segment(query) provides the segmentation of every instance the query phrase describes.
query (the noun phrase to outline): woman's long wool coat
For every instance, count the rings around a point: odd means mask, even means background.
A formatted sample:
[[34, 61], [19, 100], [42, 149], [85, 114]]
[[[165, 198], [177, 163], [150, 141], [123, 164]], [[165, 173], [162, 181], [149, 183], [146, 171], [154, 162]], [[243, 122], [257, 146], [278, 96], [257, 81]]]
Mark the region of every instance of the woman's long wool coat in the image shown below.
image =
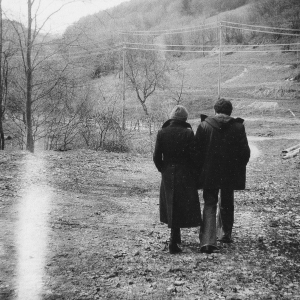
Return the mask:
[[153, 160], [158, 170], [162, 175], [160, 191], [160, 221], [167, 224], [169, 228], [183, 228], [200, 226], [201, 220], [201, 216], [199, 198], [196, 184], [197, 178], [194, 156], [194, 149], [195, 145], [194, 134], [190, 125], [186, 122], [175, 120], [169, 120], [164, 124], [162, 129], [158, 131]]

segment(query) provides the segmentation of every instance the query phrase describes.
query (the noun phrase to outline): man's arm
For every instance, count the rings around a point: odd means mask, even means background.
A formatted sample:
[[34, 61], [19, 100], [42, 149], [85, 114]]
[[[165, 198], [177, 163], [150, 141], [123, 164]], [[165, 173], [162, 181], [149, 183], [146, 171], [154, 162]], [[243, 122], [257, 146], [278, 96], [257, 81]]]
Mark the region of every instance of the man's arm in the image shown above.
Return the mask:
[[245, 166], [249, 162], [250, 156], [250, 149], [247, 138], [244, 125], [242, 125], [240, 137], [239, 144], [240, 152], [239, 150], [240, 156], [240, 160]]
[[153, 155], [153, 160], [155, 165], [159, 172], [163, 171], [162, 170], [163, 164], [163, 157], [161, 141], [160, 142], [161, 131], [159, 131], [157, 135], [156, 141], [155, 148]]

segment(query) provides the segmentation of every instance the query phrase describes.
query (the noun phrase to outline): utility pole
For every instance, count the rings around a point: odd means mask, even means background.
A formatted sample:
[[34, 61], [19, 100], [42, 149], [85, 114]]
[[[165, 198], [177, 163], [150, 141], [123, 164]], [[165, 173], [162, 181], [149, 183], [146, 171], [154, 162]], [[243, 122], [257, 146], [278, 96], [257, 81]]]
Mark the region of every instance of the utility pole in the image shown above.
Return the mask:
[[222, 48], [222, 25], [220, 21], [219, 26], [219, 66], [218, 83], [218, 99], [222, 98], [221, 97], [221, 64]]
[[124, 131], [126, 129], [125, 114], [125, 103], [126, 83], [125, 63], [126, 51], [126, 46], [124, 42], [123, 47], [123, 79], [122, 96], [123, 101], [122, 112], [122, 130]]
[[[216, 31], [216, 44], [219, 39], [219, 29], [217, 26]], [[217, 14], [217, 22], [215, 23], [220, 24], [219, 21], [219, 17]]]
[[[299, 63], [299, 43], [297, 43], [297, 66]], [[299, 36], [298, 39], [299, 41]]]

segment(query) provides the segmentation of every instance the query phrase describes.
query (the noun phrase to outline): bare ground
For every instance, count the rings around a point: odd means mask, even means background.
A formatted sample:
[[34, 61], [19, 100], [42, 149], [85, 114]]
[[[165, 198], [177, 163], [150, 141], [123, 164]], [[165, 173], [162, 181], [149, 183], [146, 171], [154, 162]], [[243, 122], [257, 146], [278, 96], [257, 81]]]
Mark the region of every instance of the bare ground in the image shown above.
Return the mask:
[[[183, 253], [179, 255], [170, 255], [167, 250], [168, 232], [166, 225], [160, 223], [158, 215], [158, 194], [160, 177], [153, 164], [150, 156], [89, 151], [45, 152], [32, 155], [21, 152], [0, 152], [0, 202], [0, 268], [0, 300], [15, 300], [20, 289], [19, 258], [20, 252], [17, 233], [20, 216], [19, 205], [23, 202], [26, 189], [32, 185], [42, 186], [47, 194], [51, 191], [50, 208], [46, 218], [47, 234], [47, 251], [43, 254], [45, 258], [42, 290], [36, 289], [36, 296], [19, 296], [19, 300], [40, 299], [46, 300], [109, 299], [300, 299], [299, 273], [300, 268], [299, 241], [300, 220], [299, 213], [299, 172], [300, 166], [298, 156], [287, 161], [280, 158], [281, 150], [300, 141], [296, 139], [275, 139], [271, 138], [253, 141], [261, 154], [248, 165], [248, 190], [236, 193], [236, 220], [233, 234], [235, 243], [231, 245], [220, 244], [220, 253], [209, 255], [199, 253], [198, 228], [183, 230]], [[39, 241], [32, 239], [32, 249], [39, 247]], [[29, 171], [25, 166], [30, 162], [36, 166]], [[30, 275], [30, 264], [26, 273]]]

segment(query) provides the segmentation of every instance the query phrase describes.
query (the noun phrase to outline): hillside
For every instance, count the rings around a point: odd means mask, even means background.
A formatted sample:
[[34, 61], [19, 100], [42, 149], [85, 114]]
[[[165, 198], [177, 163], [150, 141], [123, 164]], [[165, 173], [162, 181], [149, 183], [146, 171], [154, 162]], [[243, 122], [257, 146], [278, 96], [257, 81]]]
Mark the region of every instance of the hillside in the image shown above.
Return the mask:
[[297, 0], [289, 0], [285, 1], [277, 0], [265, 0], [261, 1], [249, 0], [146, 0], [131, 0], [106, 11], [95, 12], [95, 14], [83, 18], [66, 30], [65, 37], [82, 33], [86, 40], [94, 40], [106, 38], [115, 39], [118, 31], [147, 30], [147, 31], [160, 30], [180, 29], [184, 27], [202, 25], [204, 22], [209, 23], [213, 21], [232, 20], [248, 24], [264, 25], [276, 27], [283, 27], [296, 29], [300, 29], [300, 2]]
[[[167, 0], [132, 0], [123, 3], [114, 8], [104, 11], [96, 12], [95, 14], [81, 18], [77, 23], [67, 28], [65, 34], [65, 38], [84, 32], [84, 39], [89, 40], [93, 40], [109, 38], [113, 40], [118, 39], [118, 31], [147, 30], [157, 30], [180, 29], [184, 27], [201, 25], [205, 22], [218, 21], [229, 18], [233, 18], [247, 22], [248, 15], [252, 5], [251, 1], [240, 0], [235, 4], [236, 8], [224, 11], [219, 11], [211, 6], [213, 4], [208, 1], [193, 1], [200, 3], [197, 6], [190, 1], [190, 9], [184, 7], [185, 0], [177, 0], [173, 1]], [[247, 2], [251, 2], [245, 5], [243, 5]]]
[[[150, 137], [167, 117], [172, 107], [177, 103], [186, 104], [192, 119], [198, 119], [200, 113], [212, 114], [213, 104], [217, 97], [225, 97], [234, 100], [235, 114], [245, 118], [254, 115], [282, 118], [299, 116], [299, 44], [296, 39], [298, 30], [293, 28], [299, 23], [292, 23], [291, 28], [280, 28], [254, 24], [250, 25], [252, 7], [256, 6], [250, 3], [228, 10], [211, 11], [203, 25], [203, 14], [193, 14], [180, 10], [178, 4], [184, 1], [162, 1], [131, 1], [106, 12], [102, 12], [81, 20], [67, 31], [64, 37], [66, 42], [73, 40], [72, 47], [68, 47], [71, 63], [78, 66], [78, 72], [85, 72], [85, 83], [91, 86], [91, 117], [102, 113], [104, 121], [110, 112], [114, 124], [123, 128], [128, 127], [130, 136], [130, 130], [140, 125], [150, 132]], [[142, 151], [150, 152], [152, 145], [149, 141]], [[157, 22], [146, 22], [151, 15], [156, 18]], [[139, 138], [136, 146], [128, 148], [141, 148]], [[167, 25], [168, 19], [172, 19], [167, 30], [163, 30]], [[125, 140], [121, 137], [121, 143]]]
[[[236, 114], [243, 116], [249, 116], [249, 112], [266, 115], [281, 117], [292, 117], [290, 109], [298, 116], [300, 116], [299, 100], [300, 96], [300, 85], [298, 80], [294, 80], [299, 74], [299, 65], [296, 52], [283, 52], [279, 46], [273, 46], [263, 52], [245, 52], [253, 50], [251, 46], [247, 48], [244, 53], [233, 52], [222, 57], [220, 96], [231, 99], [240, 108], [236, 110]], [[166, 118], [172, 106], [175, 105], [174, 94], [182, 89], [181, 103], [187, 106], [191, 114], [191, 118], [198, 118], [200, 113], [211, 113], [213, 104], [218, 96], [219, 55], [213, 54], [200, 58], [194, 58], [184, 59], [176, 62], [184, 75], [183, 80], [174, 72], [169, 75], [171, 90], [159, 90], [146, 101], [153, 112], [160, 110]], [[108, 75], [93, 81], [96, 86], [101, 86], [107, 94], [116, 92], [116, 86], [121, 85], [122, 79], [115, 75]], [[126, 110], [128, 115], [137, 115], [138, 110], [140, 117], [143, 113], [141, 106], [137, 100], [135, 92], [128, 86], [126, 90]], [[256, 101], [271, 102], [275, 105], [265, 108], [255, 105]]]
[[[78, 47], [87, 47], [79, 45], [90, 45], [86, 55], [93, 51], [98, 52], [97, 61], [93, 68], [96, 75], [93, 83], [104, 88], [108, 94], [116, 90], [117, 85], [120, 89], [122, 67], [120, 58], [122, 54], [119, 44], [125, 42], [128, 53], [134, 53], [135, 46], [141, 54], [146, 49], [157, 50], [158, 58], [170, 60], [173, 69], [180, 70], [180, 77], [174, 70], [168, 73], [168, 88], [158, 89], [148, 101], [149, 105], [153, 107], [160, 106], [161, 99], [171, 99], [173, 94], [182, 90], [182, 101], [188, 106], [204, 98], [206, 103], [211, 103], [218, 95], [218, 79], [221, 83], [221, 96], [228, 97], [232, 99], [276, 99], [295, 99], [299, 97], [299, 86], [298, 81], [287, 80], [297, 78], [299, 71], [299, 45], [295, 44], [297, 40], [293, 36], [263, 33], [270, 27], [257, 28], [262, 16], [266, 16], [266, 9], [269, 8], [269, 18], [265, 17], [263, 22], [280, 22], [282, 17], [270, 18], [281, 10], [282, 16], [289, 14], [284, 26], [290, 21], [291, 26], [295, 28], [299, 25], [287, 6], [283, 6], [276, 0], [272, 9], [268, 6], [271, 1], [265, 0], [260, 5], [251, 1], [235, 1], [234, 6], [232, 1], [223, 1], [223, 6], [217, 1], [198, 1], [201, 5], [196, 6], [196, 1], [144, 0], [131, 0], [105, 12], [98, 12], [91, 16], [83, 18], [76, 24], [67, 30], [64, 38], [67, 39], [80, 32], [85, 32], [76, 40]], [[135, 95], [127, 84], [126, 92], [127, 110], [132, 113], [140, 108]], [[235, 22], [223, 25], [222, 34], [223, 51], [221, 67], [219, 67], [219, 21], [228, 22]], [[300, 7], [294, 0], [288, 0], [289, 4], [293, 5], [295, 13], [300, 13]], [[245, 25], [231, 25], [235, 24], [252, 24], [257, 24], [252, 27], [253, 31], [244, 30]], [[168, 111], [168, 107], [175, 102], [169, 101], [167, 108], [163, 107], [163, 111]], [[206, 31], [200, 28], [208, 23]], [[128, 31], [122, 35], [120, 31]], [[147, 51], [147, 55], [154, 51]], [[285, 47], [290, 47], [287, 52]], [[207, 109], [205, 104], [202, 109]]]

